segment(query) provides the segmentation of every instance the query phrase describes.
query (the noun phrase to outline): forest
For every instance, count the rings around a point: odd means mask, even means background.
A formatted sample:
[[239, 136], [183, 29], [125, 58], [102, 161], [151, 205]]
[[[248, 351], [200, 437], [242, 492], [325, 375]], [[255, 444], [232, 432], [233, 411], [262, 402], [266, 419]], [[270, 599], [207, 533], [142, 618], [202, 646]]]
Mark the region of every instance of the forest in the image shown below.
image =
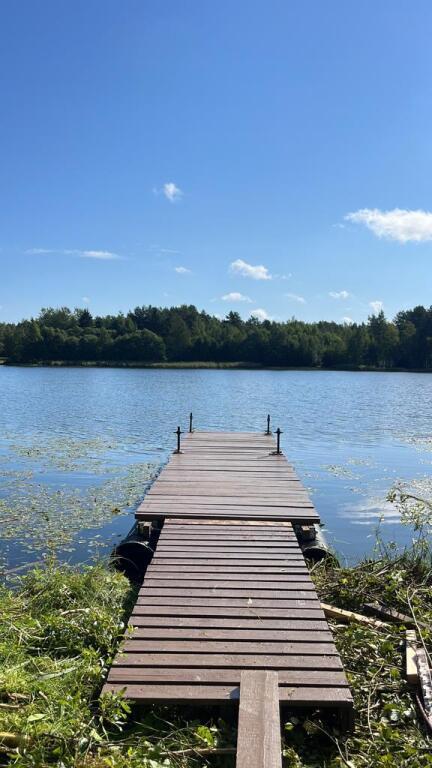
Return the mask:
[[138, 364], [195, 362], [238, 363], [270, 367], [326, 367], [432, 369], [432, 309], [421, 306], [398, 312], [393, 320], [387, 320], [383, 312], [370, 316], [365, 323], [340, 324], [326, 321], [304, 322], [294, 318], [281, 322], [251, 318], [243, 321], [237, 312], [230, 312], [222, 319], [199, 310], [192, 304], [168, 308], [141, 306], [125, 314], [93, 316], [88, 308], [43, 308], [37, 317], [15, 323], [0, 323], [0, 357], [8, 364], [90, 363], [101, 364]]

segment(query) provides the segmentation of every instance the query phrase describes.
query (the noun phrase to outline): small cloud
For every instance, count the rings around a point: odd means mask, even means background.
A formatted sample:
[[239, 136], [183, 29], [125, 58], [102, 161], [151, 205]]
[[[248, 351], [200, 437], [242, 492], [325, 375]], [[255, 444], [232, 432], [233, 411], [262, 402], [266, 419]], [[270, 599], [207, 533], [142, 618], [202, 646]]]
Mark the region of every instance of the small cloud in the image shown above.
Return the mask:
[[230, 264], [230, 272], [257, 280], [271, 280], [272, 277], [267, 268], [262, 265], [252, 265], [246, 262], [241, 259], [237, 259]]
[[265, 309], [260, 308], [258, 308], [250, 312], [250, 317], [252, 317], [260, 321], [261, 322], [265, 320], [269, 320], [270, 318], [268, 314]]
[[232, 292], [222, 296], [221, 298], [223, 301], [232, 302], [244, 302], [251, 303], [252, 299], [249, 297], [244, 295], [239, 292]]
[[379, 314], [383, 309], [383, 302], [378, 300], [373, 301], [369, 302], [369, 305], [372, 310], [374, 314]]
[[179, 274], [191, 274], [191, 270], [183, 266], [178, 266], [174, 268], [174, 271]]
[[109, 251], [101, 250], [85, 250], [83, 251], [70, 251], [70, 253], [76, 253], [79, 257], [100, 260], [116, 260], [121, 258], [118, 254]]
[[353, 319], [347, 316], [343, 316], [345, 317], [342, 317], [342, 322], [345, 324], [352, 324], [354, 322]]
[[344, 290], [338, 292], [334, 291], [330, 291], [329, 294], [330, 297], [336, 299], [345, 299], [349, 298], [350, 294], [348, 291]]
[[55, 249], [33, 248], [25, 251], [26, 254], [56, 254], [77, 256], [83, 258], [87, 258], [103, 260], [112, 260], [121, 259], [122, 257], [115, 253], [105, 250], [91, 250], [69, 249]]
[[151, 244], [148, 248], [144, 249], [148, 252], [157, 256], [181, 256], [181, 251], [171, 248], [164, 248], [157, 244]]
[[378, 237], [403, 243], [410, 242], [424, 242], [432, 240], [432, 212], [421, 210], [409, 210], [396, 208], [388, 211], [383, 211], [379, 209], [369, 209], [365, 208], [346, 214], [344, 219], [351, 222], [363, 224]]
[[81, 299], [84, 304], [89, 304], [90, 302], [90, 298], [86, 296], [83, 296], [82, 299]]
[[292, 293], [286, 293], [285, 296], [291, 300], [301, 304], [305, 304], [306, 302], [305, 298], [299, 295]]
[[182, 190], [173, 182], [166, 182], [163, 186], [163, 193], [167, 200], [173, 203], [174, 202], [178, 201], [182, 198], [183, 194]]
[[30, 248], [32, 249], [26, 249], [25, 254], [32, 255], [47, 254], [53, 253], [57, 252], [51, 249], [41, 248]]

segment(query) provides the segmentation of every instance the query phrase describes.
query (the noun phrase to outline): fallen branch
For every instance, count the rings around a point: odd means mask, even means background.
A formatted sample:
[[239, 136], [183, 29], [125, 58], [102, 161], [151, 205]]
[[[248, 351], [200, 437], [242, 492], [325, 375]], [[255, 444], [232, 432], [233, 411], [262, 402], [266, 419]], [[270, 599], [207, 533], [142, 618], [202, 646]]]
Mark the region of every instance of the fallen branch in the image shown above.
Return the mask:
[[396, 609], [386, 607], [377, 602], [375, 603], [365, 603], [364, 608], [367, 612], [380, 617], [391, 622], [401, 623], [410, 626], [414, 626], [415, 622], [413, 618], [396, 610]]
[[325, 603], [321, 603], [321, 608], [327, 617], [336, 619], [344, 623], [356, 622], [376, 628], [385, 628], [387, 627], [386, 623], [354, 612], [341, 609]]

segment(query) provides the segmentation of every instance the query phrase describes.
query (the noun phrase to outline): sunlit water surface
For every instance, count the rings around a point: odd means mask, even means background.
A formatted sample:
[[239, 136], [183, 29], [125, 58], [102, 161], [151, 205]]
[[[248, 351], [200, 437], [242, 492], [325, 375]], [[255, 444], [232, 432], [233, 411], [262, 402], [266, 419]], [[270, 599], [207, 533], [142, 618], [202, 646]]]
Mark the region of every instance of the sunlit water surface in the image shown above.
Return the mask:
[[12, 568], [54, 552], [68, 561], [88, 561], [107, 550], [130, 529], [135, 507], [152, 477], [173, 449], [177, 424], [187, 428], [189, 410], [193, 411], [196, 428], [214, 430], [263, 431], [270, 412], [273, 426], [283, 429], [283, 449], [312, 495], [332, 546], [350, 562], [372, 549], [379, 520], [384, 537], [404, 545], [412, 535], [400, 524], [397, 510], [385, 498], [396, 481], [412, 482], [417, 491], [430, 495], [432, 451], [431, 418], [432, 376], [419, 374], [304, 371], [158, 370], [13, 368], [0, 366], [0, 568]]

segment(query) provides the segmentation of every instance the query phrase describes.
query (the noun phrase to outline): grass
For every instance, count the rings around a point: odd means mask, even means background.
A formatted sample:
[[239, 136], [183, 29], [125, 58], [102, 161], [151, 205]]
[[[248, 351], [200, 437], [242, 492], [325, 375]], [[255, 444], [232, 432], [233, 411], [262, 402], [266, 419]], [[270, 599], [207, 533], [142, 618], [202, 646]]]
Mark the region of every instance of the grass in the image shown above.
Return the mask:
[[45, 566], [37, 568], [8, 586], [0, 586], [0, 764], [26, 767], [47, 765], [98, 768], [102, 766], [124, 767], [149, 765], [154, 768], [170, 759], [177, 765], [187, 764], [195, 750], [213, 750], [223, 738], [227, 751], [233, 751], [232, 728], [216, 717], [208, 722], [185, 710], [174, 711], [163, 707], [132, 713], [128, 704], [120, 697], [111, 695], [99, 697], [102, 685], [136, 595], [125, 578], [104, 563], [79, 570], [51, 562]]
[[[160, 768], [192, 768], [209, 764], [229, 768], [234, 765], [235, 723], [233, 718], [221, 719], [220, 709], [157, 707], [132, 709], [120, 696], [100, 696], [101, 688], [135, 595], [127, 580], [104, 563], [78, 570], [50, 562], [0, 590], [0, 763], [26, 768], [50, 765], [60, 768]], [[332, 623], [336, 644], [344, 662], [355, 701], [356, 723], [353, 734], [341, 734], [336, 719], [316, 712], [283, 711], [285, 768], [370, 768], [375, 767], [424, 768], [432, 767], [432, 746], [411, 691], [404, 678], [404, 627], [394, 624], [378, 629], [358, 624], [342, 625]], [[400, 494], [392, 499], [402, 507], [403, 519], [414, 526], [417, 538], [409, 549], [399, 553], [395, 547], [378, 546], [375, 558], [348, 568], [328, 560], [312, 567], [312, 575], [321, 598], [340, 607], [362, 611], [364, 603], [377, 599], [415, 618], [427, 651], [432, 652], [432, 561], [430, 545], [430, 509], [423, 503]]]

